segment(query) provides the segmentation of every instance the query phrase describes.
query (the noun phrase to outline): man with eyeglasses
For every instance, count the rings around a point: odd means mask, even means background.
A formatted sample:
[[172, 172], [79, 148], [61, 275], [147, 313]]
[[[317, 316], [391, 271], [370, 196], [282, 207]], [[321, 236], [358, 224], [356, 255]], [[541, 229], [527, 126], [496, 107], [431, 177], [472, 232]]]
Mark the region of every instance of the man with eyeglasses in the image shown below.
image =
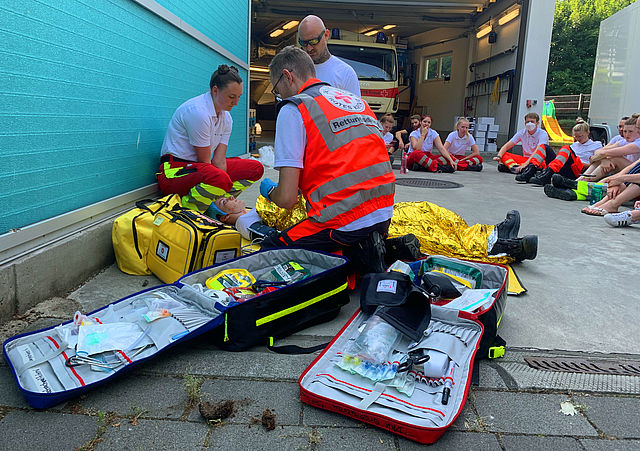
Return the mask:
[[617, 128], [618, 130], [618, 135], [617, 135], [613, 137], [612, 138], [608, 144], [610, 145], [612, 144], [619, 143], [619, 145], [623, 145], [626, 144], [626, 141], [623, 134], [623, 131], [625, 123], [629, 118], [629, 116], [623, 116], [620, 120]]
[[327, 43], [330, 33], [321, 19], [314, 15], [308, 15], [300, 23], [298, 27], [298, 43], [305, 52], [310, 56], [314, 63], [316, 68], [316, 78], [333, 86], [350, 92], [360, 97], [361, 93], [357, 75], [352, 67], [340, 59], [329, 52]]
[[[278, 107], [274, 148], [275, 158], [274, 167], [280, 171], [278, 183], [266, 178], [261, 182], [260, 193], [280, 207], [290, 209], [295, 205], [300, 190], [307, 201], [307, 219], [279, 233], [267, 235], [262, 243], [263, 248], [292, 246], [331, 252], [341, 249], [360, 273], [385, 272], [385, 253], [407, 248], [406, 237], [401, 237], [385, 241], [393, 211], [395, 180], [380, 131], [380, 124], [366, 102], [349, 92], [330, 86], [315, 77], [315, 67], [309, 55], [295, 46], [287, 46], [274, 57], [269, 67], [271, 80], [275, 93], [285, 99]], [[414, 259], [420, 257], [417, 239], [413, 238]]]

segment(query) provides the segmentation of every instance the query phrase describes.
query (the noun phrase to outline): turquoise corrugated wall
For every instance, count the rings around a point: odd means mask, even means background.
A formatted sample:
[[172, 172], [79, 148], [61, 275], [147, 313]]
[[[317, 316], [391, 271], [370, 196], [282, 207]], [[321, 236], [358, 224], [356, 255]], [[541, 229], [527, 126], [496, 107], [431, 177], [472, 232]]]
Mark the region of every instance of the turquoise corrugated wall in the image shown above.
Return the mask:
[[[0, 4], [0, 155], [0, 197], [4, 201], [0, 213], [0, 233], [61, 214], [155, 182], [160, 148], [168, 122], [176, 107], [189, 98], [207, 91], [210, 76], [218, 64], [232, 62], [131, 0], [3, 0]], [[242, 60], [247, 63], [249, 0], [229, 0], [221, 2], [159, 0], [159, 4]], [[247, 103], [243, 100], [232, 112], [234, 127], [229, 148], [229, 155], [239, 155], [247, 151]], [[239, 68], [244, 81], [245, 95], [249, 85], [247, 71]]]

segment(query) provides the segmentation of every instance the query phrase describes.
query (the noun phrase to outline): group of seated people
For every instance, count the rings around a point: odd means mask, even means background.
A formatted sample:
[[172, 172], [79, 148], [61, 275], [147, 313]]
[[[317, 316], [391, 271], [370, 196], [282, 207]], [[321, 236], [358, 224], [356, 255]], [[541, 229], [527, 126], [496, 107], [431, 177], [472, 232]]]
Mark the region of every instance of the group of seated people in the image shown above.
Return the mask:
[[[481, 171], [483, 161], [474, 138], [469, 132], [470, 122], [463, 117], [458, 120], [454, 130], [447, 137], [443, 144], [438, 132], [431, 128], [432, 119], [430, 115], [419, 116], [415, 115], [411, 116], [411, 127], [406, 129], [396, 130], [395, 137], [391, 132], [395, 120], [391, 114], [386, 114], [379, 119], [383, 129], [383, 137], [392, 162], [397, 149], [407, 153], [407, 169], [415, 171], [442, 172], [451, 173], [457, 170], [462, 171]], [[435, 147], [439, 154], [432, 153]], [[472, 151], [468, 156], [467, 150]]]
[[[517, 182], [534, 184], [544, 186], [544, 192], [549, 197], [570, 201], [577, 200], [590, 200], [593, 204], [585, 207], [580, 211], [586, 214], [604, 217], [607, 224], [616, 227], [626, 226], [640, 222], [640, 210], [617, 212], [621, 205], [640, 197], [640, 114], [622, 117], [618, 125], [618, 135], [604, 146], [600, 142], [589, 139], [590, 129], [586, 122], [578, 120], [572, 131], [575, 142], [561, 147], [557, 153], [550, 147], [548, 134], [539, 127], [539, 116], [535, 113], [530, 113], [525, 116], [525, 128], [517, 132], [500, 150], [494, 160], [499, 162], [498, 168], [500, 172], [513, 173]], [[508, 151], [518, 143], [522, 144], [522, 155], [513, 154]], [[640, 209], [640, 202], [635, 202], [634, 209]]]

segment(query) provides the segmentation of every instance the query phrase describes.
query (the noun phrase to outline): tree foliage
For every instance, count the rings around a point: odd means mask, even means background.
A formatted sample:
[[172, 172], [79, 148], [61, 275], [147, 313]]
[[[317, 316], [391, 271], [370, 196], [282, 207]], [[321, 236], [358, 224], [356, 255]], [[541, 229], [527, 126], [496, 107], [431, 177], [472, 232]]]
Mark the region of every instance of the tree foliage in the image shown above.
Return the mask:
[[634, 2], [636, 0], [557, 0], [553, 28], [546, 88], [546, 95], [562, 95], [567, 94], [590, 93], [591, 89], [599, 31], [601, 21]]

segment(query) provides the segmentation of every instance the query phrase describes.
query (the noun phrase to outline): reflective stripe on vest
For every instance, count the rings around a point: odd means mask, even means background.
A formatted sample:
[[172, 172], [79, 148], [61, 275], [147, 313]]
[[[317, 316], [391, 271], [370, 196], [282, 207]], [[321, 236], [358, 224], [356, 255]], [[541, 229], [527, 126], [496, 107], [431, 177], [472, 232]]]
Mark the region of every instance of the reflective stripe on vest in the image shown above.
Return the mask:
[[381, 208], [392, 206], [395, 189], [395, 180], [381, 132], [381, 127], [374, 114], [365, 102], [357, 96], [330, 86], [314, 78], [306, 82], [298, 94], [285, 100], [296, 105], [302, 117], [306, 132], [307, 142], [304, 154], [304, 166], [300, 178], [299, 187], [307, 200], [308, 216], [313, 220], [324, 223], [331, 221], [330, 227], [340, 227]]

